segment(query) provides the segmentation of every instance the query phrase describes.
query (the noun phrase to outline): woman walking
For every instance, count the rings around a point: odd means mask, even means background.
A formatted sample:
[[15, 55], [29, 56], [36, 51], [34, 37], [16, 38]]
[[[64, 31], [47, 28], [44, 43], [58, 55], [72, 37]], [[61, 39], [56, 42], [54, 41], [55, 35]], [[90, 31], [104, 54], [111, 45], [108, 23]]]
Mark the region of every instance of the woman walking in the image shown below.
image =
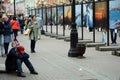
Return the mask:
[[14, 18], [10, 21], [10, 25], [11, 24], [14, 35], [14, 40], [17, 40], [18, 30], [19, 32], [20, 27], [19, 23], [16, 19], [16, 17], [12, 17]]
[[32, 21], [30, 23], [29, 21], [28, 28], [32, 30], [31, 31], [29, 35], [29, 39], [31, 40], [30, 48], [31, 46], [31, 53], [35, 53], [35, 45], [37, 40], [39, 40], [39, 36], [38, 38], [40, 31], [40, 27], [36, 20], [36, 16], [32, 16], [31, 19], [32, 17]]

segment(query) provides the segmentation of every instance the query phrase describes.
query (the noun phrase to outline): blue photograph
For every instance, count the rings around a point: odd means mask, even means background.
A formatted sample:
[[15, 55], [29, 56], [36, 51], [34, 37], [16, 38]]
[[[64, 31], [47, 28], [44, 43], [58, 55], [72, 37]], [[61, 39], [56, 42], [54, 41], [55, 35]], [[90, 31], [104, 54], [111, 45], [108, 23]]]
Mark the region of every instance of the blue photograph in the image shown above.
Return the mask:
[[116, 25], [116, 23], [120, 23], [120, 0], [112, 0], [111, 2], [110, 0], [109, 12], [110, 16], [109, 14], [110, 20], [109, 18], [110, 22], [109, 20], [110, 24], [110, 28], [116, 28], [120, 25]]
[[63, 8], [64, 7], [60, 6], [58, 8], [57, 6], [58, 12], [58, 24], [61, 24], [62, 26], [63, 22]]
[[83, 26], [91, 28], [93, 28], [93, 4], [91, 3], [86, 3], [88, 4], [83, 4]]
[[76, 15], [76, 26], [79, 27], [81, 26], [81, 5], [80, 4], [75, 6], [76, 7], [76, 11], [75, 9], [76, 13], [75, 11]]

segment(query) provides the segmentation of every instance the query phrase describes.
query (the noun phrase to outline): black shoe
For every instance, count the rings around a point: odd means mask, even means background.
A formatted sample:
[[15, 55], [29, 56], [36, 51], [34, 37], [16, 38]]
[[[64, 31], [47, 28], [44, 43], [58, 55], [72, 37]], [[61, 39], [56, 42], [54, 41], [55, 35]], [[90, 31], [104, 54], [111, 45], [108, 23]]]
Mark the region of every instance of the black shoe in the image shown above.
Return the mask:
[[35, 51], [31, 51], [31, 53], [37, 53]]
[[26, 77], [26, 76], [23, 72], [19, 72], [17, 75], [17, 76], [22, 77]]
[[38, 75], [38, 72], [34, 71], [29, 72], [32, 74], [34, 74]]

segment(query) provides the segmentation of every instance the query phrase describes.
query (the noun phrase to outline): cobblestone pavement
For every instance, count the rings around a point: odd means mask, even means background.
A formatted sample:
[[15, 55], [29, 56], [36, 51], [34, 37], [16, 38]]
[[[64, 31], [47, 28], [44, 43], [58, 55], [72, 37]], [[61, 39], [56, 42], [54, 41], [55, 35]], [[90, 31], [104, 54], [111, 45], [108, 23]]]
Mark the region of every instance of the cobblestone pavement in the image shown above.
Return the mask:
[[25, 48], [26, 52], [30, 55], [30, 59], [36, 70], [37, 72], [38, 70], [39, 75], [33, 75], [29, 73], [29, 71], [23, 63], [23, 70], [25, 73], [27, 77], [23, 78], [15, 76], [17, 75], [15, 74], [7, 74], [1, 71], [5, 69], [4, 68], [5, 57], [0, 57], [0, 80], [119, 80], [120, 76], [120, 68], [119, 70], [120, 62], [120, 58], [116, 56], [111, 55], [111, 53], [110, 51], [104, 52], [96, 51], [95, 48], [87, 48], [84, 56], [86, 57], [84, 58], [74, 58], [68, 57], [68, 53], [70, 45], [70, 43], [62, 40], [58, 40], [54, 38], [47, 37], [43, 35], [41, 36], [41, 40], [37, 41], [36, 48], [36, 54], [30, 53], [30, 46], [29, 48], [30, 42], [27, 35], [26, 36], [19, 34], [18, 39], [20, 42], [20, 44], [25, 46]]

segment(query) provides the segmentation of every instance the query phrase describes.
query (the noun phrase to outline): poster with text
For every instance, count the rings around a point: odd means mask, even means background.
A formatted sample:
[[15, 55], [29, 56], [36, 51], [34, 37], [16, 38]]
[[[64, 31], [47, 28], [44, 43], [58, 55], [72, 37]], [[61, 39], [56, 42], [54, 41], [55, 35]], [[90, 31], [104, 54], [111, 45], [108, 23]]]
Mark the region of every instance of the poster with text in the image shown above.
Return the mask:
[[[110, 0], [109, 9], [109, 15], [110, 13], [109, 18], [110, 18], [109, 21], [110, 25], [109, 23], [109, 28], [112, 29], [117, 28], [119, 25], [120, 27], [120, 0], [112, 0], [111, 2]], [[119, 24], [117, 24], [118, 22]]]
[[108, 20], [107, 17], [107, 2], [96, 2], [95, 5], [95, 27], [98, 28], [107, 29], [108, 26], [107, 21]]
[[76, 12], [76, 19], [75, 23], [76, 21], [76, 26], [79, 27], [81, 26], [81, 5], [80, 4], [75, 6], [76, 7], [75, 12], [76, 10], [75, 14]]
[[83, 4], [83, 26], [91, 28], [93, 28], [93, 4], [91, 3], [85, 3], [87, 4]]
[[64, 7], [61, 6], [57, 7], [58, 11], [58, 24], [64, 25], [63, 24], [63, 8]]
[[64, 24], [67, 25], [71, 25], [72, 20], [71, 22], [72, 18], [71, 9], [71, 6], [65, 6], [64, 9], [64, 20], [65, 20]]

